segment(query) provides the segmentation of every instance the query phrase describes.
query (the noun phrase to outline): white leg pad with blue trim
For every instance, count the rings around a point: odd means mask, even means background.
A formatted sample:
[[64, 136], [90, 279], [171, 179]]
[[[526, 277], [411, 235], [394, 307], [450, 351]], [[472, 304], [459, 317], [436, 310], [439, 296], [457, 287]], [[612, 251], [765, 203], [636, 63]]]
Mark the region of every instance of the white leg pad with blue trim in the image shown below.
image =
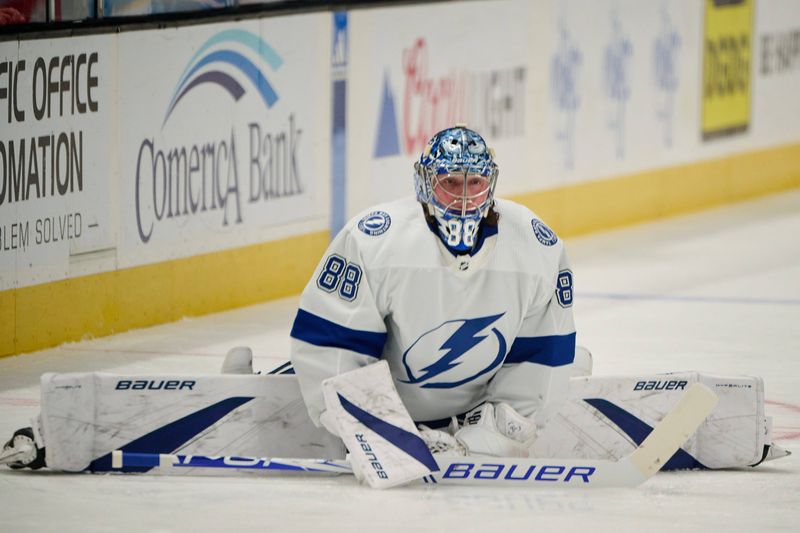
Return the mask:
[[[298, 382], [294, 376], [262, 375], [122, 375], [102, 373], [68, 373], [63, 374], [44, 374], [41, 379], [41, 434], [44, 440], [38, 447], [46, 447], [47, 465], [51, 469], [69, 471], [110, 471], [113, 467], [112, 451], [199, 455], [234, 455], [309, 458], [322, 456], [331, 459], [345, 458], [340, 440], [313, 425], [302, 401]], [[191, 474], [191, 469], [182, 469], [180, 475]]]

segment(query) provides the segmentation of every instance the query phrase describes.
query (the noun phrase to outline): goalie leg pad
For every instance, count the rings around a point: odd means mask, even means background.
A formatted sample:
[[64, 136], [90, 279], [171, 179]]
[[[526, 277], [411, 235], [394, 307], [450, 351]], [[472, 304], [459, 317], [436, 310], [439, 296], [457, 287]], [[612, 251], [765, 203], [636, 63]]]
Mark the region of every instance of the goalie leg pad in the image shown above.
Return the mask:
[[[43, 374], [41, 381], [41, 425], [38, 429], [44, 439], [47, 451], [47, 466], [53, 470], [76, 471], [106, 471], [111, 469], [111, 452], [115, 450], [152, 453], [181, 453], [189, 455], [234, 455], [338, 459], [344, 457], [344, 448], [340, 440], [311, 423], [295, 376], [209, 374], [205, 375], [121, 375], [98, 373]], [[184, 469], [183, 474], [190, 475], [192, 469]]]
[[718, 376], [694, 371], [659, 375], [584, 377], [571, 379], [569, 399], [557, 414], [539, 431], [532, 453], [537, 457], [577, 457], [616, 460], [630, 453], [677, 402], [684, 392], [694, 383], [703, 383], [719, 397], [719, 405], [663, 469], [718, 468], [740, 467], [754, 464], [761, 460], [765, 445], [772, 444], [764, 411], [764, 388], [762, 378], [742, 376]]

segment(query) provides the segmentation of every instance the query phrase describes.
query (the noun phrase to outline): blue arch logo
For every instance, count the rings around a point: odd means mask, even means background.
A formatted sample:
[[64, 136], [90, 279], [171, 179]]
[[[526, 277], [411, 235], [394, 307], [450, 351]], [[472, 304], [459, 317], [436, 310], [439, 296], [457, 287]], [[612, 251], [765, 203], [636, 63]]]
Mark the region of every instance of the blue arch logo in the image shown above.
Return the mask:
[[[247, 31], [238, 29], [232, 29], [219, 32], [212, 36], [200, 47], [187, 64], [174, 90], [164, 118], [164, 125], [180, 101], [190, 92], [198, 86], [210, 83], [219, 86], [229, 93], [236, 102], [247, 92], [239, 78], [246, 80], [259, 95], [267, 108], [271, 108], [278, 99], [278, 95], [264, 73], [265, 67], [269, 67], [272, 71], [279, 69], [284, 62], [273, 48], [257, 35]], [[252, 51], [262, 65], [257, 65], [247, 56], [235, 48], [243, 47]], [[219, 66], [233, 67], [236, 75], [231, 75]]]
[[416, 384], [423, 388], [455, 388], [483, 376], [501, 364], [505, 358], [508, 344], [501, 332], [496, 327], [490, 327], [505, 314], [501, 314], [470, 319], [459, 319], [447, 321], [420, 336], [403, 355], [402, 362], [409, 378], [403, 383]]

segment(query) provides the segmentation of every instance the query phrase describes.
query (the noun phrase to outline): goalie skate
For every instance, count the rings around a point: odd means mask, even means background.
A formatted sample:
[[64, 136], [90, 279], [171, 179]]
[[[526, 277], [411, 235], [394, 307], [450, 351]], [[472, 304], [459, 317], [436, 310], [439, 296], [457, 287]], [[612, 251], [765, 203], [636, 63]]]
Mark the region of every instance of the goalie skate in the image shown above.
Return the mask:
[[19, 469], [27, 467], [34, 469], [38, 469], [45, 466], [44, 451], [36, 446], [32, 428], [28, 427], [17, 430], [12, 437], [4, 446], [2, 452], [0, 452], [0, 464], [4, 464], [13, 469]]
[[774, 443], [770, 443], [772, 444], [765, 445], [764, 453], [761, 460], [750, 466], [756, 466], [764, 462], [782, 458], [791, 455], [791, 451], [788, 450]]

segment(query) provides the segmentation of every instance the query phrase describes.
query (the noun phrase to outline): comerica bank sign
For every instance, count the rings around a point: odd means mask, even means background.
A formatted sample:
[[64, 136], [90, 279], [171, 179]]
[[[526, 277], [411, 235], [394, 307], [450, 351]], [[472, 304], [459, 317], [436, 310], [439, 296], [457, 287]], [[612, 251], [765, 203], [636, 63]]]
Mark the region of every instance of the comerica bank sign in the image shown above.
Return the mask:
[[[207, 212], [221, 211], [221, 226], [243, 223], [245, 204], [301, 194], [304, 189], [298, 168], [298, 149], [303, 131], [293, 112], [277, 116], [269, 112], [280, 102], [279, 93], [271, 79], [284, 63], [280, 55], [258, 35], [241, 29], [231, 29], [215, 33], [198, 48], [180, 75], [167, 105], [159, 133], [139, 142], [135, 173], [135, 210], [139, 239], [144, 243], [150, 241], [158, 224], [170, 219], [190, 217]], [[215, 104], [215, 99], [225, 98], [226, 107], [232, 100], [236, 105], [249, 93], [264, 106], [253, 117], [269, 117], [270, 128], [255, 119], [239, 125], [231, 117], [226, 123], [207, 115], [207, 109]], [[191, 113], [192, 124], [170, 124], [176, 120], [176, 110], [183, 106], [194, 106]], [[199, 131], [216, 130], [212, 139], [198, 140], [192, 137], [197, 122]], [[201, 92], [197, 88], [212, 86], [222, 90]], [[243, 148], [239, 139], [243, 136], [248, 140]]]

